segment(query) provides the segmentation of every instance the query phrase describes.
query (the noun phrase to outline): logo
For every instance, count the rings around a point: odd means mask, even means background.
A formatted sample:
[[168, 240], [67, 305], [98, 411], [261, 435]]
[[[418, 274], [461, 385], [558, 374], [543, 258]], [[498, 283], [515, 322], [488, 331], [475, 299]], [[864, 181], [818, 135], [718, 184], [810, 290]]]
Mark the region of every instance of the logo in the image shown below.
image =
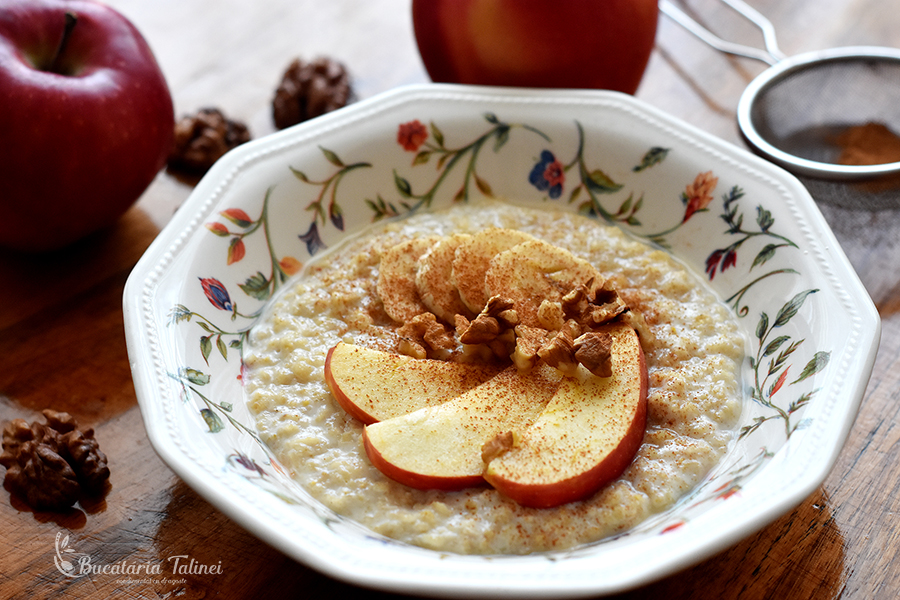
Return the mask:
[[[174, 583], [185, 583], [185, 579], [178, 580], [154, 577], [162, 574], [163, 563], [150, 563], [130, 562], [126, 559], [110, 564], [94, 563], [89, 554], [77, 551], [69, 545], [69, 536], [59, 532], [56, 534], [54, 563], [58, 571], [67, 577], [75, 579], [89, 575], [110, 575], [127, 576], [127, 579], [118, 579], [120, 583], [136, 581], [131, 577], [141, 577], [143, 581], [157, 583], [165, 582]], [[212, 565], [202, 563], [186, 555], [177, 555], [166, 558], [174, 575], [217, 575], [223, 573], [221, 561]]]
[[64, 575], [71, 578], [77, 578], [82, 576], [78, 571], [77, 564], [86, 558], [89, 562], [89, 557], [85, 554], [77, 552], [68, 546], [69, 536], [63, 537], [62, 532], [58, 532], [56, 535], [54, 563], [57, 569]]

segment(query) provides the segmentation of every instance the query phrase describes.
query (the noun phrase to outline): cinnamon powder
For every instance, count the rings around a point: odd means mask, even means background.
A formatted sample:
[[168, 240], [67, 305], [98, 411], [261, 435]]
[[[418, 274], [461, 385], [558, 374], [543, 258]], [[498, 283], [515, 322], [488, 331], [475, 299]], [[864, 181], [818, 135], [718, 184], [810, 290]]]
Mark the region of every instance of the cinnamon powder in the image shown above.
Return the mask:
[[851, 165], [871, 165], [900, 162], [900, 137], [884, 124], [875, 122], [869, 122], [865, 124], [849, 127], [838, 136], [837, 141], [842, 150], [838, 160], [838, 164]]

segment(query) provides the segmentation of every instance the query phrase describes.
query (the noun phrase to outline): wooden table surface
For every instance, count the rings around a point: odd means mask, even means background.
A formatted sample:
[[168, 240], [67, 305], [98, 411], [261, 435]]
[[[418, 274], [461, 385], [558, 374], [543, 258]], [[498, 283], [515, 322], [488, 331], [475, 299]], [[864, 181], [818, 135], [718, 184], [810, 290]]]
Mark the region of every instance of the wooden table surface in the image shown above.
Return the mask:
[[[364, 598], [393, 597], [332, 580], [297, 563], [252, 537], [199, 496], [162, 463], [149, 444], [135, 397], [125, 345], [121, 304], [124, 283], [135, 262], [191, 191], [191, 185], [163, 172], [115, 227], [60, 252], [34, 257], [0, 251], [0, 422], [19, 417], [32, 421], [47, 407], [72, 413], [83, 426], [93, 426], [112, 467], [111, 490], [102, 501], [61, 513], [34, 512], [3, 490], [0, 502], [0, 598], [302, 598], [310, 600], [345, 593]], [[884, 319], [882, 344], [857, 420], [833, 471], [822, 486], [791, 513], [711, 559], [665, 579], [624, 594], [620, 598], [893, 598], [900, 597], [900, 568], [893, 562], [900, 545], [900, 401], [900, 249], [897, 210], [871, 211], [821, 207]], [[167, 77], [179, 115], [213, 105], [247, 124], [255, 138], [271, 133], [270, 100], [281, 74], [292, 58], [328, 55], [343, 61], [352, 73], [357, 97], [365, 98], [400, 85], [428, 81], [414, 45], [408, 0], [268, 0], [261, 2], [223, 0], [109, 0], [145, 33]], [[661, 16], [656, 47], [637, 97], [728, 141], [741, 145], [735, 122], [735, 108], [741, 91], [765, 65], [716, 52]], [[785, 54], [855, 43], [900, 47], [900, 11], [895, 0], [749, 0], [775, 24]], [[101, 574], [69, 580], [54, 565], [56, 534], [70, 535], [69, 545], [92, 555], [93, 563], [155, 563], [180, 554], [222, 568], [219, 574], [190, 575], [161, 583], [118, 583], [119, 577]], [[755, 44], [760, 36], [717, 0], [681, 2], [723, 36]]]

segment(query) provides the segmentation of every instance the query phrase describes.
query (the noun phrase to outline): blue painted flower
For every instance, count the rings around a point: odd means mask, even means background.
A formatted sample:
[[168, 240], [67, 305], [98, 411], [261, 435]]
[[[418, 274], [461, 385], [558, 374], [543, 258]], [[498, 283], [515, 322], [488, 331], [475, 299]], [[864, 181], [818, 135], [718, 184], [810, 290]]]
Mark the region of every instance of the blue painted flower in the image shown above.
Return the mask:
[[550, 198], [554, 199], [559, 198], [562, 192], [565, 178], [564, 167], [556, 158], [552, 152], [545, 150], [540, 154], [540, 159], [533, 167], [529, 175], [529, 182], [541, 191], [547, 191]]
[[316, 221], [313, 221], [307, 233], [298, 236], [306, 245], [308, 253], [312, 256], [313, 255], [320, 250], [326, 247], [319, 234]]
[[224, 285], [216, 279], [212, 278], [199, 278], [207, 299], [217, 308], [231, 312], [233, 311], [233, 305], [228, 292]]

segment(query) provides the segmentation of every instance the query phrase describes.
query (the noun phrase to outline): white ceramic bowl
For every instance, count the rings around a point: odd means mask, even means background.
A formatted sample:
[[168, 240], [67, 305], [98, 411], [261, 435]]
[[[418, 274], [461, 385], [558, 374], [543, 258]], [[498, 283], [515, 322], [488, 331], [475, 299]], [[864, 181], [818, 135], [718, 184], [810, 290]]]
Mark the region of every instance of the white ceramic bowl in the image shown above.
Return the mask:
[[[245, 528], [293, 558], [339, 579], [387, 590], [442, 596], [569, 597], [610, 593], [634, 587], [690, 565], [730, 545], [793, 508], [819, 486], [829, 472], [852, 425], [872, 367], [880, 335], [880, 321], [872, 303], [806, 190], [786, 172], [622, 94], [598, 92], [537, 91], [430, 85], [398, 89], [243, 146], [220, 159], [135, 267], [125, 291], [125, 325], [136, 391], [150, 440], [162, 459], [195, 490]], [[371, 223], [378, 214], [449, 205], [460, 189], [473, 199], [487, 192], [522, 203], [585, 210], [612, 220], [634, 234], [661, 243], [706, 278], [737, 315], [752, 348], [744, 372], [747, 393], [740, 437], [718, 468], [674, 508], [622, 536], [565, 552], [499, 557], [446, 555], [382, 539], [316, 503], [282, 472], [256, 434], [241, 391], [241, 346], [255, 319], [287, 274], [312, 254]], [[558, 189], [529, 182], [529, 173], [548, 151], [565, 164], [581, 160]], [[709, 206], [690, 205], [683, 196], [686, 186], [707, 171], [719, 179]], [[478, 180], [462, 176], [469, 164], [477, 165]], [[450, 151], [443, 163], [428, 148]], [[573, 203], [569, 193], [577, 186], [583, 191]]]

